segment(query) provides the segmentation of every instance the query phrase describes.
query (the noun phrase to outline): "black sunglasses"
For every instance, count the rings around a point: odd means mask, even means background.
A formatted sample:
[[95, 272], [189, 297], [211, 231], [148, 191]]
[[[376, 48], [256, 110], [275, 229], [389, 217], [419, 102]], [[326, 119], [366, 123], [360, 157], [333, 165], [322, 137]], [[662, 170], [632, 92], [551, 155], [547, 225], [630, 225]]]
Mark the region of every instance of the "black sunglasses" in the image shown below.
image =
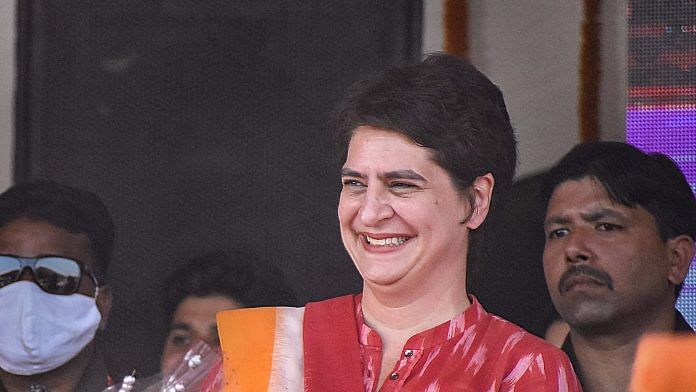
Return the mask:
[[44, 256], [36, 258], [26, 258], [9, 255], [0, 255], [0, 289], [18, 280], [25, 268], [30, 268], [34, 276], [34, 280], [39, 287], [47, 293], [61, 295], [68, 295], [76, 293], [79, 288], [82, 276], [86, 274], [90, 276], [96, 287], [95, 291], [98, 290], [98, 283], [95, 276], [89, 270], [86, 266], [79, 261], [59, 256]]

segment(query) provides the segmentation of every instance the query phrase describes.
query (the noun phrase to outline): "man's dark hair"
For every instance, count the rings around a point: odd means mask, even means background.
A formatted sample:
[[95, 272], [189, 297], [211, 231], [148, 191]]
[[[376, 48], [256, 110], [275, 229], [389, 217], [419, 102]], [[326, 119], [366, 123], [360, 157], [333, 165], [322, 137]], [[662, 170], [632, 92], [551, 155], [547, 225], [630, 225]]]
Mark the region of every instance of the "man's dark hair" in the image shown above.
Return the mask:
[[259, 260], [252, 255], [239, 251], [231, 252], [213, 252], [191, 259], [182, 267], [173, 272], [165, 282], [163, 297], [163, 307], [167, 318], [171, 319], [179, 304], [189, 297], [223, 296], [231, 299], [244, 307], [286, 305], [295, 303], [295, 297], [292, 291], [286, 284], [280, 271], [269, 266], [261, 268]]
[[[602, 185], [613, 202], [632, 208], [639, 206], [645, 209], [655, 218], [659, 234], [663, 241], [685, 234], [696, 240], [696, 199], [686, 179], [675, 163], [666, 155], [659, 153], [646, 153], [631, 145], [619, 142], [590, 142], [577, 145], [570, 151], [548, 172], [542, 188], [542, 200], [548, 208], [548, 203], [555, 189], [565, 181], [592, 178]], [[678, 297], [683, 284], [678, 284], [674, 291]]]
[[112, 255], [115, 237], [113, 220], [106, 207], [95, 193], [82, 189], [48, 180], [37, 180], [13, 186], [0, 195], [0, 227], [22, 218], [50, 224], [73, 233], [84, 234], [89, 238], [92, 255], [94, 259], [94, 272], [100, 282], [104, 282]]
[[496, 180], [488, 218], [479, 229], [472, 232], [470, 250], [475, 249], [480, 253], [483, 244], [482, 237], [498, 218], [500, 208], [510, 189], [517, 161], [516, 141], [501, 90], [473, 66], [452, 55], [436, 54], [427, 57], [420, 63], [400, 68], [391, 68], [376, 76], [356, 83], [336, 108], [333, 118], [339, 156], [342, 163], [346, 159], [349, 144], [354, 131], [361, 126], [370, 126], [396, 132], [406, 136], [419, 145], [431, 149], [434, 162], [447, 171], [457, 189], [471, 201], [470, 186], [477, 177], [491, 172]]
[[594, 179], [604, 187], [613, 202], [632, 208], [640, 206], [650, 212], [656, 220], [659, 233], [663, 241], [684, 234], [696, 239], [696, 199], [686, 179], [675, 163], [666, 155], [658, 153], [645, 153], [633, 146], [619, 142], [592, 142], [577, 145], [560, 160], [548, 173], [542, 189], [542, 199], [547, 206], [554, 191], [561, 183], [571, 180], [579, 180], [586, 177]]

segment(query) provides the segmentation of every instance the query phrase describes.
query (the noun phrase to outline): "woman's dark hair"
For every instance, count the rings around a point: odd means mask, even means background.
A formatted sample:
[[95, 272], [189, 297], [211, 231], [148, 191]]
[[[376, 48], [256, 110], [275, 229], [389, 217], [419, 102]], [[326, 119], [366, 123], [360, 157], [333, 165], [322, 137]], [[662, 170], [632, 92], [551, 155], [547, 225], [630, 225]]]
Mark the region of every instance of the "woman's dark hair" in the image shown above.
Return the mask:
[[420, 63], [400, 68], [390, 68], [377, 76], [355, 83], [337, 107], [333, 116], [333, 127], [335, 131], [339, 157], [344, 163], [353, 133], [359, 126], [370, 126], [396, 132], [406, 136], [419, 145], [432, 150], [432, 159], [448, 173], [456, 188], [472, 202], [469, 187], [477, 177], [491, 173], [496, 181], [488, 217], [480, 228], [471, 232], [470, 254], [473, 249], [480, 253], [485, 242], [481, 237], [497, 224], [502, 206], [511, 187], [517, 161], [516, 140], [503, 97], [499, 88], [473, 66], [452, 55], [436, 54], [427, 57]]

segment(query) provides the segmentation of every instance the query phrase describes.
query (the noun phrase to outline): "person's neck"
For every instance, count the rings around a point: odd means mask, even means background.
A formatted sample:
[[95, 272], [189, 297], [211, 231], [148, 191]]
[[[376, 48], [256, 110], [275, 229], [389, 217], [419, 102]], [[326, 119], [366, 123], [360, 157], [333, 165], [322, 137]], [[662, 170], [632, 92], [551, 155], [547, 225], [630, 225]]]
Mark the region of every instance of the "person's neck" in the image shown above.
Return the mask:
[[438, 282], [422, 282], [416, 286], [411, 285], [408, 289], [404, 288], [388, 288], [376, 287], [366, 284], [363, 289], [362, 306], [365, 322], [380, 335], [383, 340], [391, 336], [390, 332], [401, 332], [413, 334], [429, 329], [454, 317], [465, 310], [470, 304], [466, 290], [466, 277], [465, 272], [460, 272]]
[[618, 328], [610, 332], [598, 333], [571, 329], [569, 334], [577, 360], [581, 368], [583, 379], [583, 387], [586, 392], [621, 391], [628, 390], [636, 350], [640, 339], [645, 333], [673, 331], [675, 315], [673, 306], [670, 312], [659, 312], [660, 314], [653, 318], [648, 315], [642, 317], [643, 322], [629, 323], [622, 323], [622, 328]]
[[35, 375], [25, 376], [12, 374], [0, 369], [0, 379], [7, 392], [24, 392], [29, 391], [32, 386], [41, 386], [46, 388], [46, 391], [53, 392], [74, 392], [87, 367], [93, 351], [93, 343], [90, 343], [76, 356], [65, 364], [55, 369], [48, 372]]
[[[448, 279], [439, 283], [425, 282], [411, 290], [376, 290], [366, 284], [363, 290], [362, 307], [365, 323], [373, 329], [380, 337], [382, 344], [382, 358], [378, 383], [378, 390], [386, 379], [401, 354], [402, 349], [411, 336], [434, 327], [451, 319], [465, 310], [470, 304], [466, 291], [466, 281], [465, 272], [453, 275]], [[424, 286], [430, 290], [421, 290]]]

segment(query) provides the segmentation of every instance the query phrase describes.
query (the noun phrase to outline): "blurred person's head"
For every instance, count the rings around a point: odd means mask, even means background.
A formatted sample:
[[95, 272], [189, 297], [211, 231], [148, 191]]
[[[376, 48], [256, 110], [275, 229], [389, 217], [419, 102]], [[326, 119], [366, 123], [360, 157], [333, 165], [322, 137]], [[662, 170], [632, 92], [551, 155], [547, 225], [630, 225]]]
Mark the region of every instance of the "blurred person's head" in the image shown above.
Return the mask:
[[551, 303], [544, 321], [545, 327], [543, 338], [556, 347], [561, 348], [569, 332], [569, 325], [563, 320], [555, 309]]
[[0, 327], [0, 376], [4, 384], [22, 385], [39, 379], [42, 383], [49, 384], [61, 381], [62, 370], [72, 367], [85, 368], [92, 351], [92, 341], [97, 330], [105, 327], [111, 307], [111, 292], [106, 284], [106, 273], [111, 257], [114, 240], [114, 229], [112, 219], [105, 206], [93, 192], [45, 180], [15, 185], [0, 195], [0, 306], [3, 310], [3, 322]]
[[499, 205], [506, 196], [511, 186], [516, 164], [516, 141], [501, 91], [473, 66], [455, 57], [441, 54], [430, 56], [420, 63], [399, 68], [392, 68], [376, 76], [354, 84], [335, 110], [334, 119], [339, 157], [343, 163], [342, 178], [344, 185], [339, 204], [339, 217], [344, 244], [364, 279], [369, 282], [371, 265], [384, 264], [373, 259], [363, 248], [366, 243], [371, 247], [389, 247], [390, 255], [402, 248], [411, 248], [404, 257], [383, 271], [387, 276], [406, 275], [423, 270], [441, 270], [437, 263], [447, 257], [466, 267], [467, 255], [481, 252], [482, 237], [499, 211]]
[[665, 155], [657, 153], [647, 154], [628, 144], [615, 142], [597, 142], [577, 145], [550, 170], [543, 189], [543, 197], [547, 205], [545, 228], [547, 238], [544, 253], [544, 268], [549, 291], [558, 312], [573, 330], [588, 333], [607, 333], [623, 329], [635, 329], [661, 315], [674, 318], [674, 305], [694, 254], [694, 239], [696, 235], [696, 203], [691, 188], [675, 163]]
[[252, 255], [236, 251], [227, 253], [211, 253], [191, 259], [188, 263], [171, 274], [165, 283], [163, 302], [164, 311], [168, 319], [169, 330], [164, 346], [161, 361], [161, 369], [164, 374], [174, 371], [187, 351], [201, 341], [212, 347], [219, 347], [219, 341], [216, 322], [216, 313], [220, 311], [252, 306], [286, 304], [295, 301], [292, 292], [283, 284], [282, 276], [278, 271], [270, 269], [266, 271], [277, 276], [264, 276], [258, 260]]

